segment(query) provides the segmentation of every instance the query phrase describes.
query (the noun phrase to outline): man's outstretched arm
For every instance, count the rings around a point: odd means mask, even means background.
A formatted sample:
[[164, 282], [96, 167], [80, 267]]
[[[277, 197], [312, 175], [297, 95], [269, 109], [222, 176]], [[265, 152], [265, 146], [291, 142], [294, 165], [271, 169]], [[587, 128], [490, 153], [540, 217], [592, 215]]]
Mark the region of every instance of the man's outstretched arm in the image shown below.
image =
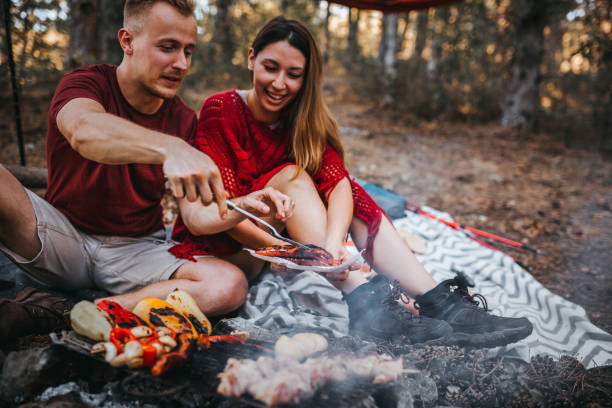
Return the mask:
[[205, 206], [214, 200], [219, 204], [219, 214], [223, 216], [227, 211], [225, 193], [219, 171], [210, 157], [191, 146], [182, 139], [144, 128], [130, 121], [106, 112], [98, 102], [88, 98], [75, 98], [70, 101], [58, 112], [56, 120], [58, 128], [68, 141], [73, 149], [87, 159], [106, 164], [121, 164], [136, 163], [161, 164], [165, 175], [171, 183], [173, 194], [178, 198], [185, 198], [189, 201], [195, 201], [199, 198]]

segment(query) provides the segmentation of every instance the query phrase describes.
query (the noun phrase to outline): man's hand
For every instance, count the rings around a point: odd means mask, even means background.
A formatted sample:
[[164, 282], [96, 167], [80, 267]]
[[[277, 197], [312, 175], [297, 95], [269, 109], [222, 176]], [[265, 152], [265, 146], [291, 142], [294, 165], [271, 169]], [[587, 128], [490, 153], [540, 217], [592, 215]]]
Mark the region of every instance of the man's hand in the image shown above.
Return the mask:
[[236, 204], [242, 209], [260, 217], [268, 216], [272, 216], [284, 222], [292, 216], [295, 205], [294, 201], [288, 196], [271, 187], [267, 187], [244, 196], [240, 197], [235, 200]]
[[176, 198], [185, 198], [192, 203], [199, 198], [203, 205], [207, 206], [214, 200], [218, 205], [220, 218], [224, 219], [227, 214], [226, 196], [219, 170], [210, 157], [178, 138], [174, 138], [173, 143], [167, 152], [163, 165], [163, 171], [169, 182], [172, 193]]

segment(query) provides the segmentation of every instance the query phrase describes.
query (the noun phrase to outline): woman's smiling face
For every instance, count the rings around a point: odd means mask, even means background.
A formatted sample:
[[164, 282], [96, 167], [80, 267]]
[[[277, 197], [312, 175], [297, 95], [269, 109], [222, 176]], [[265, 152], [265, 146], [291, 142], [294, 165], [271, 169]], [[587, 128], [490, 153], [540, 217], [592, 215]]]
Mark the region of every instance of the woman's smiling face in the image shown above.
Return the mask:
[[272, 123], [278, 120], [281, 112], [297, 95], [302, 87], [306, 70], [306, 58], [299, 50], [291, 45], [287, 40], [270, 43], [255, 56], [253, 49], [249, 49], [248, 68], [253, 72], [253, 85], [248, 94], [249, 107], [256, 119], [268, 123]]

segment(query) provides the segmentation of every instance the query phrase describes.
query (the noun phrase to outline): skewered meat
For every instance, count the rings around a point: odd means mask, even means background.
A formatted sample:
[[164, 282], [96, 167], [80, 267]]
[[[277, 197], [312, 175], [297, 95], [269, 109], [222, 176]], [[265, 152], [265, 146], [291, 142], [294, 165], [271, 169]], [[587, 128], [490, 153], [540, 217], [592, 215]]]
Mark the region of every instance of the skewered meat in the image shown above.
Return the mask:
[[312, 266], [333, 266], [337, 264], [332, 255], [324, 249], [313, 245], [307, 245], [308, 248], [304, 248], [290, 245], [276, 245], [257, 249], [254, 254], [273, 257], [283, 258], [299, 265]]
[[404, 373], [417, 373], [418, 371], [404, 369], [402, 358], [394, 359], [387, 355], [375, 355], [363, 357], [352, 355], [323, 356], [307, 359], [303, 364], [293, 359], [261, 357], [256, 361], [245, 359], [246, 360], [229, 359], [223, 372], [218, 375], [221, 381], [216, 391], [223, 395], [236, 397], [248, 392], [256, 398], [270, 406], [283, 403], [295, 403], [314, 394], [319, 387], [329, 382], [343, 381], [352, 376], [372, 379], [376, 383], [393, 381], [400, 375]]

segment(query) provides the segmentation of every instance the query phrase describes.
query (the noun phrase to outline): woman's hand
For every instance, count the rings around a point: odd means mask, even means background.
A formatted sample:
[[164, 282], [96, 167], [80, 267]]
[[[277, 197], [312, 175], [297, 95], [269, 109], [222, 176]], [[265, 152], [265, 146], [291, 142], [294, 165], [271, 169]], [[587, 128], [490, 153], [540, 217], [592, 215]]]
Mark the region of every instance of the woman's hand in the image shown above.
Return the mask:
[[235, 203], [242, 209], [260, 217], [268, 216], [272, 216], [284, 222], [293, 215], [295, 204], [292, 198], [271, 187], [256, 191], [244, 196], [235, 199]]
[[[349, 260], [352, 256], [347, 250], [342, 241], [333, 241], [325, 245], [325, 249], [334, 257], [334, 261], [338, 264], [341, 264]], [[341, 272], [327, 273], [322, 273], [328, 280], [333, 281], [342, 281], [347, 279], [351, 271], [355, 270], [359, 270], [361, 265], [357, 262], [354, 262], [345, 270]]]

